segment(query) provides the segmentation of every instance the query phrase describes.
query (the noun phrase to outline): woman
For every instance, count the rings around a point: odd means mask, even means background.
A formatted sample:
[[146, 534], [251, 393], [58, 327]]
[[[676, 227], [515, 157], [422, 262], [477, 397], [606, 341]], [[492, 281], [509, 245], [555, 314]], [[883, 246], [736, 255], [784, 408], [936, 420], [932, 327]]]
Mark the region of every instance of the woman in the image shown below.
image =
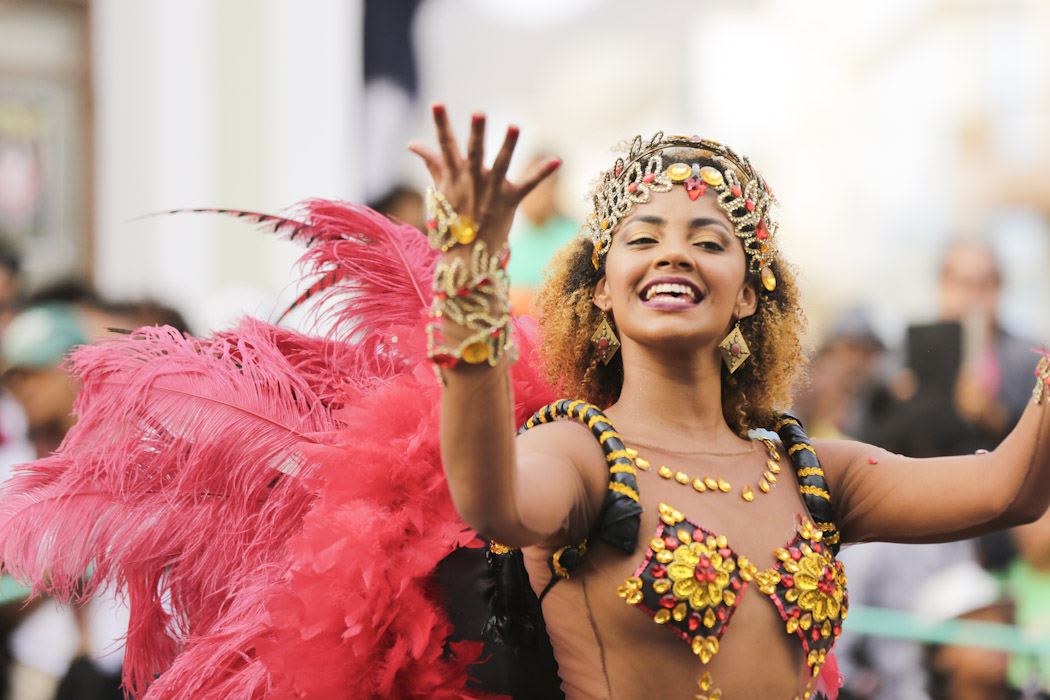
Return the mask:
[[[56, 454], [20, 469], [0, 490], [0, 558], [12, 574], [61, 599], [87, 597], [106, 583], [127, 591], [131, 611], [124, 684], [145, 700], [314, 697], [459, 699], [465, 696], [482, 649], [454, 633], [455, 605], [443, 610], [434, 572], [485, 537], [503, 574], [523, 555], [569, 698], [793, 698], [814, 693], [847, 605], [842, 571], [833, 558], [840, 540], [934, 541], [974, 535], [1033, 519], [1047, 507], [1050, 470], [1044, 408], [1033, 404], [1012, 435], [991, 455], [912, 462], [862, 444], [808, 441], [795, 421], [778, 414], [798, 368], [801, 318], [791, 272], [776, 251], [770, 192], [748, 163], [717, 143], [674, 137], [638, 140], [601, 180], [589, 232], [560, 253], [541, 297], [542, 353], [527, 321], [510, 316], [503, 246], [516, 205], [559, 164], [546, 160], [517, 184], [504, 179], [518, 133], [511, 129], [491, 169], [483, 166], [484, 117], [475, 117], [465, 157], [454, 142], [443, 107], [435, 108], [440, 149], [413, 143], [435, 179], [427, 236], [353, 204], [305, 202], [302, 219], [226, 211], [307, 244], [311, 283], [299, 299], [324, 298], [325, 338], [252, 320], [200, 339], [157, 327], [74, 352], [71, 365], [82, 386], [75, 409], [79, 419]], [[554, 397], [532, 361], [540, 355], [563, 401], [530, 415]], [[528, 611], [528, 600], [495, 597], [506, 612]], [[781, 440], [748, 438], [750, 428], [777, 428]], [[515, 631], [496, 618], [488, 631], [513, 639]], [[1050, 371], [1044, 359], [1036, 383], [1041, 401]], [[428, 355], [445, 387], [433, 380]]]
[[[767, 215], [773, 196], [748, 163], [717, 143], [681, 137], [638, 139], [600, 180], [586, 239], [579, 239], [559, 255], [539, 299], [545, 359], [551, 378], [567, 396], [607, 406], [603, 415], [578, 403], [542, 413], [517, 438], [512, 427], [514, 400], [505, 371], [513, 356], [506, 330], [505, 290], [493, 289], [493, 274], [467, 274], [468, 260], [502, 249], [520, 197], [559, 165], [549, 160], [514, 184], [504, 178], [518, 132], [512, 126], [490, 170], [483, 165], [484, 116], [475, 115], [465, 155], [455, 142], [444, 107], [434, 107], [439, 149], [414, 142], [435, 183], [431, 238], [444, 252], [437, 279], [461, 272], [436, 304], [431, 350], [445, 384], [442, 405], [442, 456], [454, 502], [467, 524], [498, 544], [522, 549], [532, 586], [540, 597], [567, 698], [808, 698], [846, 612], [845, 578], [833, 556], [840, 543], [869, 541], [934, 542], [971, 537], [1037, 519], [1050, 501], [1050, 422], [1041, 403], [1049, 371], [1045, 357], [1038, 366], [1036, 398], [1008, 439], [991, 454], [915, 461], [858, 442], [818, 441], [810, 445], [790, 419], [777, 418], [802, 359], [798, 339], [802, 319], [792, 274], [775, 248], [776, 228]], [[781, 429], [782, 443], [748, 437], [749, 429]], [[788, 453], [796, 458], [794, 474], [779, 465]]]

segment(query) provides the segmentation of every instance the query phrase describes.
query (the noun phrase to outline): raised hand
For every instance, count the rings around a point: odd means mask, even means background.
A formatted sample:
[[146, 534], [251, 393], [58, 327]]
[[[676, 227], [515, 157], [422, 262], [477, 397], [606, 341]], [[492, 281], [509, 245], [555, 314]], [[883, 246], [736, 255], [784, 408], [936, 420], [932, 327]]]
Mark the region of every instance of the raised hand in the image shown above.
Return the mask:
[[474, 113], [465, 158], [461, 151], [452, 132], [445, 106], [436, 102], [432, 108], [439, 148], [421, 141], [411, 141], [407, 147], [422, 158], [432, 178], [435, 190], [445, 196], [458, 214], [471, 217], [478, 225], [478, 236], [492, 245], [500, 245], [506, 240], [516, 208], [526, 195], [561, 165], [561, 159], [550, 158], [535, 165], [517, 182], [507, 180], [506, 175], [519, 134], [517, 126], [509, 126], [502, 145], [490, 169], [484, 166], [485, 115], [481, 113]]

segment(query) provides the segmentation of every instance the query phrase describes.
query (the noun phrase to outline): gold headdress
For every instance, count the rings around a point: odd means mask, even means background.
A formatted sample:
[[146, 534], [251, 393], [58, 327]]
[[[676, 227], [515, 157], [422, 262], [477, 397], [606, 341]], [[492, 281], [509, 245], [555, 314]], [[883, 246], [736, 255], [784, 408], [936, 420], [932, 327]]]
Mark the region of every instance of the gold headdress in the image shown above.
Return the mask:
[[[776, 286], [776, 278], [769, 265], [776, 256], [774, 237], [778, 225], [769, 219], [769, 210], [776, 201], [763, 178], [754, 170], [746, 157], [741, 157], [724, 145], [697, 137], [665, 136], [659, 132], [647, 141], [638, 136], [633, 140], [626, 156], [617, 159], [612, 169], [602, 173], [594, 195], [594, 212], [584, 225], [594, 244], [592, 260], [596, 269], [602, 256], [607, 253], [615, 225], [627, 215], [634, 203], [648, 202], [652, 193], [667, 192], [676, 184], [685, 186], [690, 197], [695, 200], [710, 188], [717, 194], [717, 203], [733, 225], [735, 235], [742, 240], [751, 272], [760, 275], [765, 288], [771, 292]], [[664, 166], [664, 152], [669, 150], [669, 165]], [[696, 160], [711, 163], [702, 166]], [[689, 153], [676, 153], [677, 148]]]

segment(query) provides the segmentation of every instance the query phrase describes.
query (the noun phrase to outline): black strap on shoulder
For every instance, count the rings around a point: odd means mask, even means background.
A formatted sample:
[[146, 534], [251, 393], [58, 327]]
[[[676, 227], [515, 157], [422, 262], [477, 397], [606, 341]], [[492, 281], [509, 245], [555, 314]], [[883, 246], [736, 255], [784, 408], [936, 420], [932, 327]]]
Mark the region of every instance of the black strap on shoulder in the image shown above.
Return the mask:
[[802, 498], [816, 524], [824, 534], [823, 541], [832, 548], [832, 553], [837, 555], [840, 545], [840, 534], [835, 524], [833, 511], [826, 479], [815, 451], [799, 420], [793, 416], [785, 413], [780, 416], [775, 428], [790, 458], [796, 473]]
[[[573, 420], [587, 426], [601, 445], [609, 470], [609, 489], [589, 539], [596, 537], [628, 553], [633, 553], [637, 546], [642, 509], [640, 505], [634, 460], [610, 421], [597, 407], [584, 401], [563, 399], [548, 405], [536, 412], [519, 430], [519, 434], [538, 425], [561, 419]], [[567, 577], [580, 562], [586, 551], [586, 541], [559, 549], [548, 562], [555, 577], [551, 582]]]

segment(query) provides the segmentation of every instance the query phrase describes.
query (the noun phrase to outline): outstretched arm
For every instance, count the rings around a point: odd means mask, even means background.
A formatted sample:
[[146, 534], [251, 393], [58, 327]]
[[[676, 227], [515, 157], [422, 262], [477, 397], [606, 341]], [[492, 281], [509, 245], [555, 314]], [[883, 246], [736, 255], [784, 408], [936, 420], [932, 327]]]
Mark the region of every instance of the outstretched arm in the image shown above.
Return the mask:
[[[586, 464], [603, 464], [599, 448], [589, 438], [572, 440], [573, 426], [543, 426], [515, 441], [514, 404], [508, 369], [511, 359], [506, 353], [496, 363], [467, 361], [465, 356], [441, 370], [445, 383], [441, 411], [442, 456], [454, 504], [466, 522], [485, 536], [515, 548], [575, 536], [596, 511], [607, 484], [597, 482], [603, 471], [587, 469]], [[518, 136], [517, 127], [510, 127], [490, 170], [484, 166], [485, 117], [475, 113], [465, 158], [461, 155], [443, 106], [435, 104], [434, 113], [439, 149], [416, 141], [408, 146], [424, 160], [438, 193], [442, 194], [461, 221], [476, 224], [478, 242], [483, 242], [489, 254], [496, 255], [506, 243], [514, 213], [522, 198], [561, 164], [556, 158], [539, 163], [518, 182], [507, 181], [506, 174]], [[444, 350], [457, 350], [475, 332], [446, 314], [434, 321], [441, 327], [435, 344]], [[439, 263], [439, 271], [457, 262], [468, 267], [477, 242], [450, 245]], [[498, 315], [501, 300], [483, 294], [480, 298]]]
[[1050, 506], [1050, 401], [1029, 404], [1016, 427], [993, 453], [925, 459], [911, 459], [860, 443], [841, 441], [815, 441], [815, 447], [824, 465], [843, 541], [941, 542], [972, 537], [1034, 521]]

